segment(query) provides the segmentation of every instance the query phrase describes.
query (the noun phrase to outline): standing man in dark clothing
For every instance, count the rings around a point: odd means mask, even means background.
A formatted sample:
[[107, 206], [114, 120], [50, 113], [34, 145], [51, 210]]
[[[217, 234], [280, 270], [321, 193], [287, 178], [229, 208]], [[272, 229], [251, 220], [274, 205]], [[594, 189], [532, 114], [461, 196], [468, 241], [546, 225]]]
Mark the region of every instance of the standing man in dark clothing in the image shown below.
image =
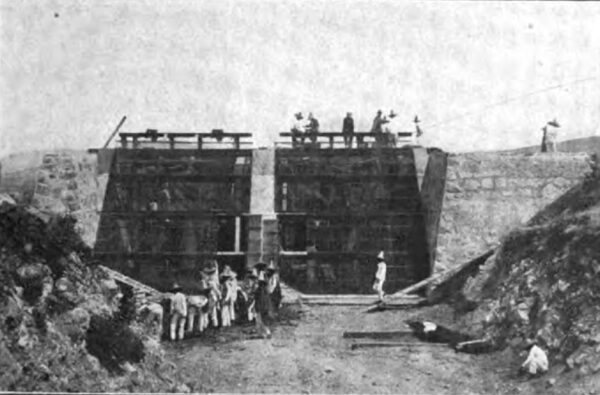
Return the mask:
[[343, 126], [342, 130], [344, 141], [346, 148], [350, 148], [352, 147], [352, 143], [354, 131], [354, 121], [352, 117], [352, 113], [348, 112], [346, 116], [343, 121]]
[[317, 142], [317, 136], [319, 132], [319, 124], [318, 120], [314, 117], [312, 113], [309, 113], [308, 118], [307, 133], [310, 139], [313, 144]]
[[384, 115], [382, 117], [382, 111], [378, 110], [375, 118], [374, 118], [371, 130], [371, 133], [375, 134], [375, 140], [378, 145], [383, 146], [384, 144], [383, 125], [388, 122]]

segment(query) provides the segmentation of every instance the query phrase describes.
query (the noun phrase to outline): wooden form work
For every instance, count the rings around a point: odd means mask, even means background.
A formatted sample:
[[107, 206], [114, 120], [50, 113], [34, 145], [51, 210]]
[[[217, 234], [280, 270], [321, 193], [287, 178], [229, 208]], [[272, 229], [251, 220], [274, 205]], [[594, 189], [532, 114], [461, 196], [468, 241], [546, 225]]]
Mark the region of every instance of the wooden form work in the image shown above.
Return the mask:
[[205, 139], [212, 139], [219, 143], [224, 139], [230, 139], [233, 141], [235, 149], [240, 149], [241, 145], [241, 139], [253, 137], [251, 133], [161, 133], [152, 131], [148, 131], [144, 133], [119, 133], [122, 148], [129, 148], [130, 140], [132, 144], [131, 148], [138, 148], [140, 140], [155, 143], [164, 138], [168, 140], [170, 149], [174, 149], [178, 139], [188, 139], [195, 138], [197, 142], [197, 148], [202, 150]]

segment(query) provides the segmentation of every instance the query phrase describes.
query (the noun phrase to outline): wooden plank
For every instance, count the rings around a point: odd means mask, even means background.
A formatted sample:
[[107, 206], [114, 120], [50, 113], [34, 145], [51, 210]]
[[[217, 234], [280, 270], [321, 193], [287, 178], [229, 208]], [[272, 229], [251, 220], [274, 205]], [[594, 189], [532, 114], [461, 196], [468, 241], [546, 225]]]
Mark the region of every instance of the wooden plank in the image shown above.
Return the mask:
[[455, 274], [459, 273], [464, 269], [475, 263], [481, 264], [480, 261], [484, 258], [486, 259], [493, 254], [494, 250], [490, 250], [481, 256], [473, 260], [461, 264], [456, 267], [437, 274], [408, 287], [395, 293], [389, 296], [392, 298], [398, 297], [402, 297], [408, 294], [419, 290], [423, 288], [436, 281], [441, 279], [441, 282], [446, 281], [452, 278]]
[[[303, 295], [299, 298], [302, 303], [310, 305], [310, 304], [317, 305], [351, 305], [360, 306], [373, 305], [374, 303], [378, 303], [378, 297], [375, 295]], [[425, 298], [407, 298], [401, 301], [396, 301], [394, 307], [400, 307], [415, 306], [425, 302]]]
[[440, 343], [418, 342], [366, 342], [362, 343], [353, 343], [351, 346], [352, 349], [362, 348], [395, 347], [447, 347], [447, 345]]
[[393, 331], [383, 332], [379, 331], [375, 332], [356, 332], [348, 331], [343, 333], [343, 338], [358, 339], [393, 339], [411, 337], [409, 338], [414, 338], [414, 333], [410, 330], [406, 330], [402, 331]]
[[103, 147], [105, 150], [124, 123], [127, 117], [125, 116], [123, 116], [121, 120], [109, 138], [105, 143]]

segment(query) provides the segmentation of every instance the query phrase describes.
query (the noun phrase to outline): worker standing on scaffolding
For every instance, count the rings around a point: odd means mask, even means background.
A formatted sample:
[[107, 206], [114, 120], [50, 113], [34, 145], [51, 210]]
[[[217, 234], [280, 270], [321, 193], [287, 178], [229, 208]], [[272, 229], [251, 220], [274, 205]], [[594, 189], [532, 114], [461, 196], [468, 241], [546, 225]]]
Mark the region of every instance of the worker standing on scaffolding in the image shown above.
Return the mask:
[[292, 136], [292, 147], [295, 148], [299, 146], [304, 144], [304, 138], [305, 140], [304, 132], [304, 128], [302, 124], [303, 116], [301, 112], [299, 112], [294, 115], [294, 120], [290, 129]]
[[352, 117], [352, 113], [350, 112], [349, 111], [343, 121], [343, 124], [342, 131], [344, 142], [346, 148], [352, 148], [352, 143], [354, 132], [354, 121]]
[[308, 116], [308, 123], [306, 129], [306, 133], [308, 136], [312, 144], [316, 144], [317, 138], [319, 131], [319, 123], [317, 119], [313, 116], [312, 111]]
[[375, 140], [378, 145], [381, 146], [384, 144], [383, 125], [388, 122], [386, 118], [382, 115], [382, 111], [378, 110], [372, 124], [371, 133], [375, 134]]

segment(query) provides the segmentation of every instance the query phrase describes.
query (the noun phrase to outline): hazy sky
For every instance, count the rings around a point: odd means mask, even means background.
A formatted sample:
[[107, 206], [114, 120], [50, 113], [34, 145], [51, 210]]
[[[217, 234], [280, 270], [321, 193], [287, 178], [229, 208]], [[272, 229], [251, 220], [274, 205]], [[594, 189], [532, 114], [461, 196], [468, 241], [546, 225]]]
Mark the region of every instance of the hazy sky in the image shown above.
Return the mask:
[[411, 130], [413, 116], [418, 113], [426, 133], [423, 143], [454, 151], [508, 148], [539, 143], [543, 123], [555, 117], [562, 123], [559, 139], [576, 138], [600, 133], [600, 2], [544, 2], [250, 1], [1, 1], [0, 155], [30, 149], [53, 148], [85, 148], [101, 146], [123, 114], [129, 117], [122, 129], [136, 132], [151, 128], [175, 131], [209, 131], [213, 128], [253, 132], [259, 146], [277, 139], [278, 132], [288, 129], [294, 111], [314, 111], [324, 130], [340, 130], [345, 111], [354, 112], [358, 130], [367, 130], [377, 109], [397, 111]]

